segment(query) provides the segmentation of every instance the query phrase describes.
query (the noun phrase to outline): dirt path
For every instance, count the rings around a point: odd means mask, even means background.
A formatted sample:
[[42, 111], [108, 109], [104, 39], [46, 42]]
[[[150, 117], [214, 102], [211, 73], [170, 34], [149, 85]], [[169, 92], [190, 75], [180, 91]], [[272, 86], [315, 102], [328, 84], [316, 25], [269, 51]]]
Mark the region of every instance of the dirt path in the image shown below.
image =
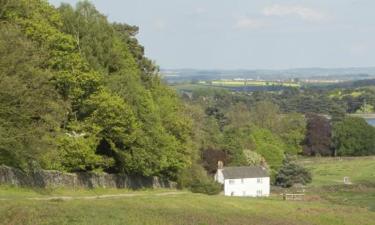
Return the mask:
[[[165, 196], [178, 195], [188, 193], [186, 192], [179, 192], [175, 191], [177, 192], [164, 192], [151, 194], [137, 193], [114, 194], [97, 195], [89, 196], [61, 196], [41, 197], [28, 197], [23, 199], [30, 200], [46, 201], [50, 201], [57, 200], [55, 201], [64, 200], [87, 200], [98, 199], [102, 199], [115, 198], [113, 199], [122, 198], [134, 197], [143, 196]], [[11, 199], [4, 199], [3, 197], [2, 201], [9, 200], [13, 200]]]

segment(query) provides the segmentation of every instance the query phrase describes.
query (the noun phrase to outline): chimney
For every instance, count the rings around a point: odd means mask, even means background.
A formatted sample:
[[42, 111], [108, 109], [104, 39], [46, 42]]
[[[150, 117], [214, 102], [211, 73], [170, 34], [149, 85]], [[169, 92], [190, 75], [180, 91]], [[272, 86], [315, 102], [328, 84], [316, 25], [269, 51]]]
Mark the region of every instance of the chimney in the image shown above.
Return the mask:
[[223, 162], [222, 161], [218, 161], [218, 169], [223, 169]]

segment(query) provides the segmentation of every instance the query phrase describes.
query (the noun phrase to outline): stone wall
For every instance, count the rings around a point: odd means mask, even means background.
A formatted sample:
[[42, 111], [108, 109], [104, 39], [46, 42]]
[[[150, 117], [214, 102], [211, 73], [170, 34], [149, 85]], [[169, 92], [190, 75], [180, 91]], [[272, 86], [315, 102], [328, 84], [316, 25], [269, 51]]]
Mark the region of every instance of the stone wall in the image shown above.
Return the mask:
[[0, 166], [0, 184], [24, 187], [37, 187], [44, 188], [49, 187], [54, 188], [58, 187], [77, 188], [94, 188], [98, 187], [105, 188], [127, 188], [131, 189], [148, 188], [175, 188], [176, 184], [173, 182], [163, 180], [156, 177], [148, 177], [132, 176], [117, 174], [110, 174], [102, 173], [100, 174], [87, 172], [77, 173], [67, 173], [56, 171], [42, 170], [30, 173], [26, 173], [18, 169], [5, 166]]

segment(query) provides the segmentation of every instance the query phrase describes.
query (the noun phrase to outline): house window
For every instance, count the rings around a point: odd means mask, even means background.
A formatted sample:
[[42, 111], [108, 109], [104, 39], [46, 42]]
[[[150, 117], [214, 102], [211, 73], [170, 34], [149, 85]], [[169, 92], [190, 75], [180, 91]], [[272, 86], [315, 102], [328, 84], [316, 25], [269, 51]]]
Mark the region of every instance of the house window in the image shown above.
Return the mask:
[[257, 178], [257, 183], [262, 183], [262, 178]]
[[235, 184], [235, 180], [230, 179], [229, 182], [229, 184]]
[[257, 190], [256, 194], [258, 195], [256, 196], [262, 196], [262, 190]]

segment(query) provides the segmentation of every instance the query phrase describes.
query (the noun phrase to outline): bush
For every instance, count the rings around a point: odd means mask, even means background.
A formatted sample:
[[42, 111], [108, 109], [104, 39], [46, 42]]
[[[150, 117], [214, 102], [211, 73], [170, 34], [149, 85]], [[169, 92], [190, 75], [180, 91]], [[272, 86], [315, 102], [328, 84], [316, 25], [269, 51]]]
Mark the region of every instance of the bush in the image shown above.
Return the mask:
[[295, 184], [302, 184], [304, 185], [311, 182], [312, 180], [312, 176], [310, 172], [308, 170], [292, 161], [288, 156], [284, 161], [283, 165], [280, 169], [276, 177], [276, 181], [275, 182], [277, 186], [280, 186], [285, 188], [293, 186]]
[[183, 189], [181, 188], [186, 188], [190, 189], [193, 193], [201, 193], [210, 195], [214, 195], [220, 193], [222, 189], [221, 185], [210, 178], [204, 168], [200, 165], [196, 163], [193, 163], [191, 167], [186, 169], [182, 171], [181, 172], [178, 177], [178, 188]]
[[201, 193], [209, 195], [216, 195], [220, 193], [222, 189], [222, 185], [212, 180], [206, 179], [208, 180], [194, 180], [190, 188], [190, 190], [194, 193]]

